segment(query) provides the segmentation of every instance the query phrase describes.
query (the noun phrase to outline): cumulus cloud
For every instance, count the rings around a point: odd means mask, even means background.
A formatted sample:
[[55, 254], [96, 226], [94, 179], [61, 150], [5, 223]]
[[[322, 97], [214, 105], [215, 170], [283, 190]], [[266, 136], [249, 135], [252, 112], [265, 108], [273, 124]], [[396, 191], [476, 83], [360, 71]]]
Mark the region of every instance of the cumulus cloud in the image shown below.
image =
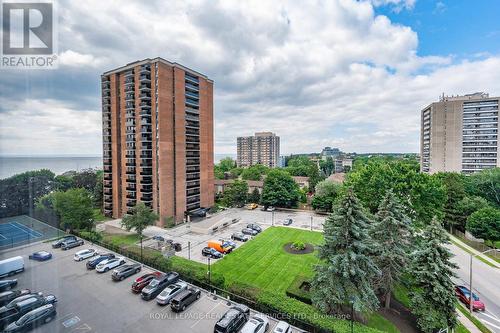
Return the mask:
[[[45, 114], [55, 107], [66, 116], [55, 121], [64, 131], [48, 132], [45, 139], [47, 150], [65, 153], [78, 153], [77, 146], [100, 155], [100, 102], [99, 75], [105, 71], [139, 59], [158, 56], [183, 64], [207, 75], [215, 81], [215, 147], [217, 153], [235, 153], [237, 135], [249, 135], [256, 131], [271, 130], [281, 136], [282, 151], [286, 153], [320, 151], [323, 146], [338, 146], [345, 151], [416, 152], [419, 148], [419, 128], [420, 110], [444, 92], [450, 94], [488, 91], [496, 95], [500, 90], [500, 57], [491, 55], [458, 62], [453, 55], [432, 55], [423, 57], [418, 55], [418, 36], [411, 28], [392, 22], [385, 16], [375, 14], [374, 6], [388, 5], [411, 9], [415, 1], [380, 0], [362, 1], [341, 0], [321, 2], [265, 1], [224, 1], [194, 0], [166, 4], [162, 2], [68, 1], [60, 4], [60, 46], [63, 65], [54, 73], [30, 74], [21, 81], [18, 73], [7, 73], [0, 78], [0, 99], [20, 102], [8, 107], [0, 103], [2, 122], [10, 120], [14, 110], [23, 109], [19, 115], [32, 127], [18, 128], [24, 147], [37, 144], [37, 137], [29, 135], [35, 126], [49, 126], [51, 117]], [[81, 133], [79, 117], [83, 118], [89, 132]], [[44, 108], [26, 108], [29, 104], [45, 102]], [[42, 124], [37, 124], [39, 113], [44, 114]], [[3, 145], [3, 149], [16, 149], [11, 145]]]

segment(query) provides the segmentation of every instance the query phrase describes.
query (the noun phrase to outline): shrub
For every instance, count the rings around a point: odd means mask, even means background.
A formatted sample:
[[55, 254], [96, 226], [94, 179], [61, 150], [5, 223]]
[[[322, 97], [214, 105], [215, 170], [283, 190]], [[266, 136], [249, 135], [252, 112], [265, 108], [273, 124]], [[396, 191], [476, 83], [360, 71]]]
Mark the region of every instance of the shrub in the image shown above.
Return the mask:
[[293, 248], [300, 251], [305, 249], [306, 248], [305, 243], [300, 241], [297, 241], [292, 244], [292, 246]]
[[312, 304], [310, 292], [304, 289], [303, 286], [304, 284], [309, 283], [308, 278], [302, 275], [297, 275], [285, 292], [287, 296], [294, 298], [300, 301], [308, 304]]
[[103, 238], [102, 234], [98, 232], [94, 231], [79, 231], [79, 236], [87, 240], [95, 243], [96, 242], [101, 242]]

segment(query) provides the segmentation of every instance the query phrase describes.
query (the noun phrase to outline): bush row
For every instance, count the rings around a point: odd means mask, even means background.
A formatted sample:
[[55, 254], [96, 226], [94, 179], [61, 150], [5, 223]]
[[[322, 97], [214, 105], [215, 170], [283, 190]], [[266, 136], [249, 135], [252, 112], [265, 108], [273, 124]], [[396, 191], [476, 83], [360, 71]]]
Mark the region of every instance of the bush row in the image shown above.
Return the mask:
[[297, 275], [285, 292], [287, 296], [294, 298], [298, 300], [307, 304], [312, 304], [312, 302], [311, 297], [309, 292], [302, 289], [301, 290], [301, 286], [304, 282], [308, 282], [310, 279], [302, 275]]

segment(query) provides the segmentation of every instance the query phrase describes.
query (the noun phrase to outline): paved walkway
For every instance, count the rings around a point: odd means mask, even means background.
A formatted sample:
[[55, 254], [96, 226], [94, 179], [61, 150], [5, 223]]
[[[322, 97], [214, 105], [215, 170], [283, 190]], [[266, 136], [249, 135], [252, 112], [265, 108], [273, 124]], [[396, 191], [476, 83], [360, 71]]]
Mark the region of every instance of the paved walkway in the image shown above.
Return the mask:
[[474, 323], [465, 316], [457, 309], [456, 311], [458, 316], [457, 315], [458, 319], [467, 330], [472, 333], [481, 333], [481, 331], [476, 327]]
[[487, 261], [497, 268], [500, 268], [500, 263], [491, 258], [468, 245], [458, 238], [450, 234], [448, 234], [450, 238], [451, 239], [455, 242], [459, 244], [468, 251], [474, 254], [475, 256], [480, 257], [486, 261]]

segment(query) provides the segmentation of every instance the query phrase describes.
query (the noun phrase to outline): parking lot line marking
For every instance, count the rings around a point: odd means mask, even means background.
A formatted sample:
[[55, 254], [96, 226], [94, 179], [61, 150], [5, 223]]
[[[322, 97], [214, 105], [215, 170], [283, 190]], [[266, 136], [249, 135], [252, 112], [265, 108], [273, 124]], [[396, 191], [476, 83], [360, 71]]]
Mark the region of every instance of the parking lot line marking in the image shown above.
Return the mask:
[[64, 321], [62, 324], [64, 327], [68, 328], [75, 325], [79, 322], [80, 322], [80, 318], [78, 316], [74, 316]]
[[[206, 315], [210, 314], [213, 310], [222, 304], [222, 302], [218, 302], [217, 304], [208, 311], [207, 310]], [[190, 326], [191, 329], [199, 323], [203, 318], [199, 318], [201, 319], [198, 319], [195, 323]], [[206, 297], [208, 297], [207, 295]]]
[[70, 332], [76, 332], [76, 331], [80, 332], [82, 331], [87, 332], [92, 330], [92, 328], [87, 324], [85, 323], [80, 326], [75, 328]]
[[62, 316], [64, 317], [58, 318], [58, 321], [62, 321], [66, 318], [71, 316], [75, 314], [72, 313], [69, 313], [69, 314]]

